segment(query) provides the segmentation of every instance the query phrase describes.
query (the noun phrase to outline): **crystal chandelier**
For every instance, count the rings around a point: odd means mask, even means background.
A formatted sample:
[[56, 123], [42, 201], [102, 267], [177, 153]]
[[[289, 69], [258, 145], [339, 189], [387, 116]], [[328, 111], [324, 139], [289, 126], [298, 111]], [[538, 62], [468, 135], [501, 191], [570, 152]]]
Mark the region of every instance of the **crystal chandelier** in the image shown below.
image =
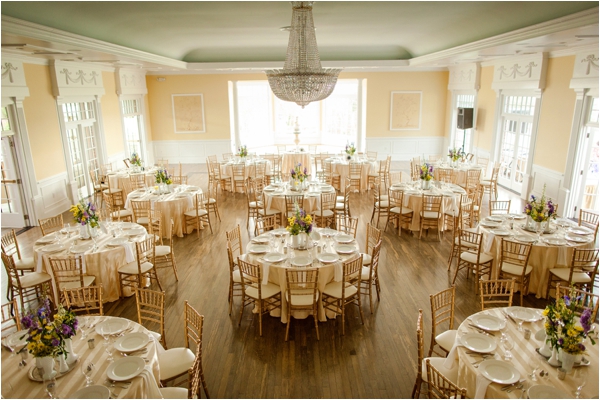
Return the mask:
[[314, 24], [312, 16], [312, 2], [291, 2], [293, 9], [291, 27], [285, 63], [283, 69], [277, 69], [265, 71], [271, 88], [276, 97], [284, 101], [295, 102], [303, 108], [311, 102], [325, 99], [332, 93], [341, 69], [322, 68], [317, 46]]

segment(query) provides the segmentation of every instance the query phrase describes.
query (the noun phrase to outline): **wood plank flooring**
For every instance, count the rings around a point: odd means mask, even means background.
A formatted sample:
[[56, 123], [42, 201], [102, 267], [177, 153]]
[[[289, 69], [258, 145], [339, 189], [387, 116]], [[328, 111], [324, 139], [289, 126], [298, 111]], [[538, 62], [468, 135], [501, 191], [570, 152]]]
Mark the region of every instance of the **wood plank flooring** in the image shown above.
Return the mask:
[[[317, 341], [312, 318], [301, 320], [292, 319], [289, 342], [284, 342], [285, 326], [278, 318], [263, 315], [263, 337], [258, 336], [258, 319], [247, 306], [241, 325], [238, 326], [240, 300], [236, 298], [232, 314], [228, 315], [227, 295], [229, 279], [225, 233], [240, 223], [245, 245], [248, 239], [245, 195], [225, 192], [218, 196], [222, 222], [213, 221], [213, 234], [207, 229], [202, 231], [199, 239], [195, 233], [175, 240], [175, 253], [179, 274], [179, 283], [168, 268], [159, 271], [160, 280], [166, 293], [166, 339], [169, 347], [184, 346], [183, 307], [185, 299], [205, 317], [203, 353], [203, 364], [210, 397], [222, 398], [407, 398], [411, 394], [416, 372], [416, 317], [419, 309], [424, 309], [426, 344], [429, 340], [431, 321], [429, 295], [449, 287], [451, 276], [447, 271], [447, 259], [450, 249], [451, 232], [439, 243], [434, 233], [420, 240], [404, 231], [400, 238], [390, 229], [384, 233], [380, 270], [382, 290], [380, 303], [375, 300], [373, 314], [369, 311], [368, 296], [363, 297], [364, 326], [360, 322], [358, 310], [353, 306], [347, 309], [346, 336], [341, 335], [341, 319], [319, 323], [320, 341]], [[479, 310], [478, 299], [474, 293], [472, 280], [467, 281], [462, 274], [456, 281], [455, 327], [466, 317]], [[359, 218], [358, 242], [364, 248], [366, 226], [372, 211], [371, 193], [351, 195], [351, 213]], [[135, 298], [106, 304], [107, 314], [136, 320]], [[185, 165], [191, 183], [207, 188], [206, 168], [202, 165]], [[41, 235], [38, 227], [21, 234], [18, 238], [27, 255], [31, 254], [32, 243]], [[543, 307], [546, 302], [531, 295], [525, 298], [525, 306]], [[499, 197], [515, 199], [512, 207], [516, 212], [521, 206], [520, 199], [506, 191]], [[407, 165], [394, 162], [393, 169], [409, 171]], [[4, 297], [6, 277], [4, 273], [2, 293]]]

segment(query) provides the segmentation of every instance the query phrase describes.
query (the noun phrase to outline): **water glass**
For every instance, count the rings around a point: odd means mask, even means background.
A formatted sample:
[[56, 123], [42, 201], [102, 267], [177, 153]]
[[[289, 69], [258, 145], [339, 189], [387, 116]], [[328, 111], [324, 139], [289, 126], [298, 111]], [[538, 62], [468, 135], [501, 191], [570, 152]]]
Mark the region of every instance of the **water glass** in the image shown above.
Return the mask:
[[513, 357], [511, 351], [514, 347], [514, 343], [513, 340], [507, 337], [505, 341], [504, 342], [505, 353], [504, 354], [504, 360], [506, 361], [510, 361], [512, 358]]
[[579, 399], [581, 395], [581, 392], [583, 388], [586, 384], [587, 382], [588, 368], [580, 367], [581, 368], [576, 368], [574, 374], [574, 380], [577, 386], [575, 393], [575, 398]]
[[45, 390], [48, 395], [48, 397], [52, 399], [56, 398], [57, 383], [56, 379], [53, 375], [52, 377], [43, 378], [43, 382]]
[[528, 364], [531, 369], [532, 369], [532, 373], [529, 375], [531, 379], [533, 382], [537, 382], [537, 372], [540, 366], [540, 361], [538, 357], [534, 355], [528, 359]]
[[86, 387], [89, 386], [93, 385], [94, 383], [91, 377], [93, 373], [95, 368], [94, 364], [90, 361], [84, 361], [82, 364], [81, 368], [82, 372], [86, 378]]

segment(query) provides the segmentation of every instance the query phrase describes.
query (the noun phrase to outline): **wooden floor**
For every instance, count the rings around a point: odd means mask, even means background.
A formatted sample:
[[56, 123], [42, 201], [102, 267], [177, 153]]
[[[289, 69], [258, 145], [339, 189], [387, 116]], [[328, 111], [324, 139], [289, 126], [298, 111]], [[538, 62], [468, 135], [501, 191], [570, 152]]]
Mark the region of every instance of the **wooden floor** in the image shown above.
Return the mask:
[[[224, 193], [218, 198], [222, 221], [213, 222], [213, 234], [205, 228], [198, 239], [195, 233], [175, 241], [175, 252], [179, 273], [179, 283], [168, 269], [160, 270], [160, 277], [167, 299], [166, 322], [166, 339], [169, 347], [184, 346], [183, 307], [185, 299], [205, 317], [203, 353], [204, 370], [209, 392], [212, 397], [229, 398], [408, 398], [411, 394], [416, 372], [416, 319], [419, 308], [424, 309], [426, 344], [429, 339], [431, 321], [429, 295], [449, 287], [450, 276], [447, 270], [451, 233], [447, 233], [442, 242], [438, 242], [434, 233], [420, 241], [403, 230], [401, 238], [390, 230], [384, 233], [380, 269], [382, 292], [381, 302], [375, 302], [373, 315], [369, 312], [368, 297], [364, 298], [363, 309], [365, 320], [362, 326], [356, 307], [348, 307], [345, 337], [341, 335], [340, 319], [319, 323], [320, 341], [316, 339], [313, 319], [292, 320], [289, 342], [284, 342], [285, 326], [278, 318], [263, 316], [263, 337], [258, 336], [258, 318], [247, 307], [241, 326], [238, 326], [239, 298], [235, 301], [233, 314], [229, 317], [227, 299], [229, 279], [225, 233], [240, 223], [247, 244], [245, 195]], [[463, 275], [456, 280], [456, 324], [479, 309], [471, 278], [468, 282]], [[371, 216], [372, 202], [370, 194], [352, 194], [350, 203], [352, 215], [359, 217], [358, 241], [362, 249], [365, 239], [365, 227]], [[107, 314], [135, 319], [135, 299], [128, 299], [107, 304]], [[186, 165], [186, 170], [191, 183], [207, 188], [207, 175], [202, 165]], [[38, 227], [21, 234], [18, 238], [25, 252], [30, 254], [33, 241], [42, 236]], [[517, 211], [523, 206], [514, 194], [501, 191], [500, 198], [513, 198], [512, 211]], [[525, 298], [525, 306], [543, 307], [546, 302], [531, 295]], [[394, 163], [393, 169], [409, 170], [407, 165]], [[2, 293], [4, 294], [6, 277], [4, 273]]]

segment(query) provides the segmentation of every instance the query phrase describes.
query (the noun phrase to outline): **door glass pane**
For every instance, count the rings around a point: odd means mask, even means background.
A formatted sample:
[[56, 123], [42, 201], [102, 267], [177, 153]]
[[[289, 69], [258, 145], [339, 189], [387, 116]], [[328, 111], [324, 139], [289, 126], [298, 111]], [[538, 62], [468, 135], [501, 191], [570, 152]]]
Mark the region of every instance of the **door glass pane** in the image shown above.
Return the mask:
[[526, 122], [521, 122], [520, 125], [521, 130], [520, 131], [516, 155], [516, 161], [515, 182], [522, 183], [525, 172], [527, 168], [527, 162], [529, 154], [529, 151], [531, 140], [532, 123]]
[[517, 121], [505, 120], [501, 145], [500, 163], [501, 165], [499, 173], [499, 176], [506, 179], [510, 179], [511, 175], [512, 160], [514, 151], [514, 146], [516, 134]]
[[598, 200], [598, 189], [600, 181], [600, 136], [597, 128], [588, 128], [588, 131], [590, 139], [590, 159], [587, 171], [583, 200], [581, 207], [585, 209], [598, 209], [597, 198]]
[[67, 130], [67, 137], [71, 159], [71, 163], [73, 174], [73, 178], [77, 185], [78, 193], [80, 198], [88, 196], [87, 190], [84, 164], [80, 141], [77, 128]]
[[1, 166], [1, 176], [2, 180], [1, 191], [1, 213], [11, 213], [15, 210], [14, 199], [15, 194], [13, 189], [16, 188], [16, 183], [12, 182], [16, 180], [16, 172], [13, 167], [14, 161], [12, 158], [11, 146], [12, 138], [8, 136], [2, 137], [1, 156], [0, 162]]
[[123, 113], [123, 118], [125, 129], [126, 152], [128, 157], [135, 152], [142, 157], [141, 134], [141, 121], [142, 116], [140, 102], [138, 99], [129, 99], [127, 100], [122, 100], [121, 102]]

